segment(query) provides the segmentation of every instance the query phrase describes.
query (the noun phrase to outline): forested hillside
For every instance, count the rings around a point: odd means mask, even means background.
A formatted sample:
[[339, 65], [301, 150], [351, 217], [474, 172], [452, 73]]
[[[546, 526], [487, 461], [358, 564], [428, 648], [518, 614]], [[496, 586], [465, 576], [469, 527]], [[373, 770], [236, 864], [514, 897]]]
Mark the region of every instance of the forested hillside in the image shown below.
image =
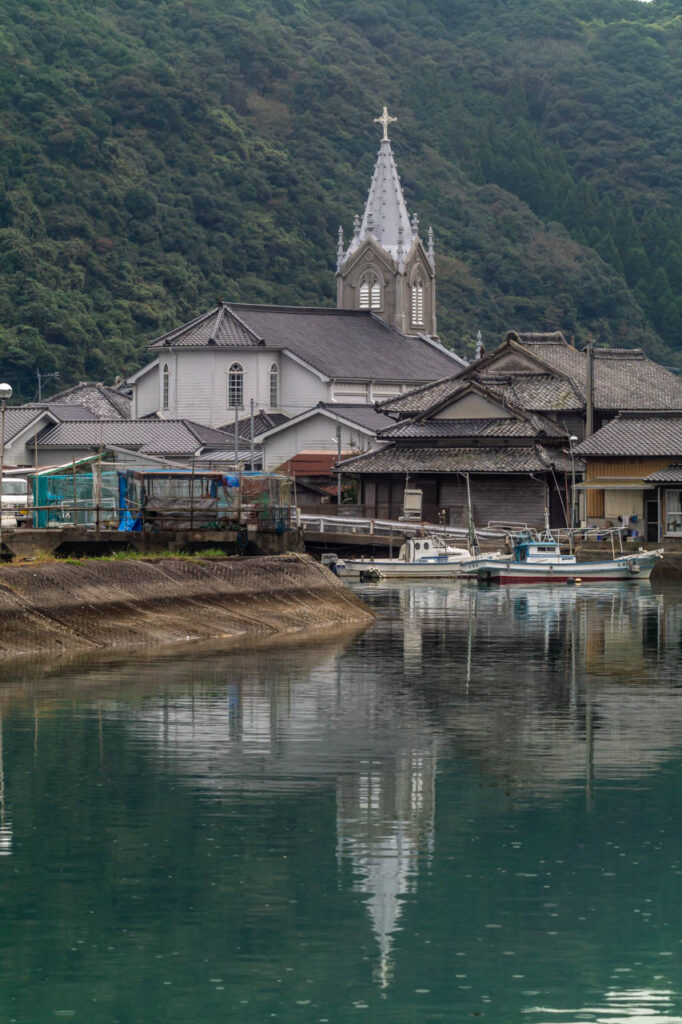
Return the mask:
[[333, 304], [336, 231], [363, 208], [380, 134], [373, 120], [385, 102], [399, 118], [391, 133], [409, 207], [436, 230], [441, 337], [460, 352], [471, 352], [478, 328], [490, 348], [506, 329], [562, 329], [582, 342], [588, 333], [609, 344], [640, 345], [668, 364], [682, 361], [682, 26], [678, 0], [223, 0], [0, 0], [0, 373], [27, 399], [35, 394], [35, 372], [61, 371], [61, 383], [133, 372], [145, 358], [145, 340], [223, 298], [262, 302]]

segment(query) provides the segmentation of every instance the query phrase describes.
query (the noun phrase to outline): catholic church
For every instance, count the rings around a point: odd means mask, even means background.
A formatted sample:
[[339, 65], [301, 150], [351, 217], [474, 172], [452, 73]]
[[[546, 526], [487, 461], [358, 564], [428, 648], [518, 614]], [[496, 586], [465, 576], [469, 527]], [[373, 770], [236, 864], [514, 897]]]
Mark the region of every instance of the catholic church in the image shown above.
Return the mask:
[[[418, 216], [408, 212], [387, 130], [393, 119], [385, 109], [378, 120], [383, 133], [363, 217], [355, 216], [353, 234], [347, 247], [340, 227], [336, 258], [337, 308], [295, 307], [225, 302], [150, 342], [153, 360], [128, 380], [133, 387], [132, 418], [155, 417], [190, 420], [213, 427], [231, 429], [235, 419], [246, 419], [253, 401], [263, 426], [278, 427], [280, 452], [283, 426], [290, 420], [298, 426], [288, 448], [331, 448], [329, 423], [320, 428], [310, 411], [321, 404], [347, 411], [352, 422], [352, 410], [397, 396], [414, 387], [456, 373], [465, 363], [438, 340], [436, 313], [436, 266], [433, 231], [429, 227], [425, 244], [420, 236]], [[302, 416], [309, 425], [306, 431], [299, 422]]]

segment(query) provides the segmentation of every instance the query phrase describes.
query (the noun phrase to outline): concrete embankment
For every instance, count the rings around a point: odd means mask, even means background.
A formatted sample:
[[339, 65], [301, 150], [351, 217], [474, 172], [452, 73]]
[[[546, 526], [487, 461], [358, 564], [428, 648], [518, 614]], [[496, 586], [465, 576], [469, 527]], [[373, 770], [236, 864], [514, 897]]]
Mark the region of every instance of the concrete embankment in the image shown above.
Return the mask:
[[177, 559], [91, 561], [1, 567], [0, 572], [0, 658], [75, 653], [131, 646], [163, 645], [183, 641], [222, 638], [249, 643], [287, 634], [297, 634], [362, 625], [371, 621], [372, 613], [333, 574], [306, 555], [235, 558], [223, 560]]

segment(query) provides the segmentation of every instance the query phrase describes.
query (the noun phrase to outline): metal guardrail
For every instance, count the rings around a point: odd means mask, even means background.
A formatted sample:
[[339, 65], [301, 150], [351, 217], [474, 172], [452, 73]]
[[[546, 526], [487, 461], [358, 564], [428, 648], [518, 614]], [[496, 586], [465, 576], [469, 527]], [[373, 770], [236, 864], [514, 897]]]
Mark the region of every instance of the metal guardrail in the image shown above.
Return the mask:
[[[304, 531], [321, 533], [350, 534], [360, 534], [372, 536], [408, 535], [417, 536], [425, 534], [458, 540], [466, 539], [469, 531], [463, 527], [442, 526], [426, 522], [417, 522], [406, 520], [388, 520], [330, 515], [300, 514], [300, 521]], [[569, 546], [579, 541], [602, 539], [619, 541], [629, 532], [625, 527], [605, 529], [591, 526], [570, 529], [558, 528], [551, 531], [556, 541]], [[475, 529], [479, 539], [503, 540], [511, 534], [532, 529], [528, 524], [490, 521], [486, 527]]]
[[[304, 530], [321, 533], [333, 533], [362, 534], [372, 536], [406, 535], [417, 536], [427, 533], [431, 535], [460, 540], [467, 537], [468, 531], [462, 527], [441, 526], [425, 522], [417, 522], [409, 520], [390, 520], [305, 514], [301, 514], [300, 520]], [[507, 534], [503, 531], [484, 528], [476, 531], [481, 538], [502, 539]]]

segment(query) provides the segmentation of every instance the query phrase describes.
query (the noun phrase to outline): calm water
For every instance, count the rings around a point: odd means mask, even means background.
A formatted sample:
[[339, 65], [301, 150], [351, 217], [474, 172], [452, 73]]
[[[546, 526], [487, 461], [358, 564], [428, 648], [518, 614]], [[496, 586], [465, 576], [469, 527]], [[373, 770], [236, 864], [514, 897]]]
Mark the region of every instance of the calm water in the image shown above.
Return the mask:
[[682, 1021], [682, 590], [651, 587], [478, 589], [469, 584], [383, 584], [362, 588], [379, 615], [374, 627], [349, 639], [239, 654], [192, 650], [172, 659], [155, 655], [118, 663], [90, 663], [45, 674], [25, 669], [0, 683], [0, 1023], [34, 1024], [64, 1018], [91, 1024], [262, 1022], [418, 1024], [483, 1017], [500, 1024]]

